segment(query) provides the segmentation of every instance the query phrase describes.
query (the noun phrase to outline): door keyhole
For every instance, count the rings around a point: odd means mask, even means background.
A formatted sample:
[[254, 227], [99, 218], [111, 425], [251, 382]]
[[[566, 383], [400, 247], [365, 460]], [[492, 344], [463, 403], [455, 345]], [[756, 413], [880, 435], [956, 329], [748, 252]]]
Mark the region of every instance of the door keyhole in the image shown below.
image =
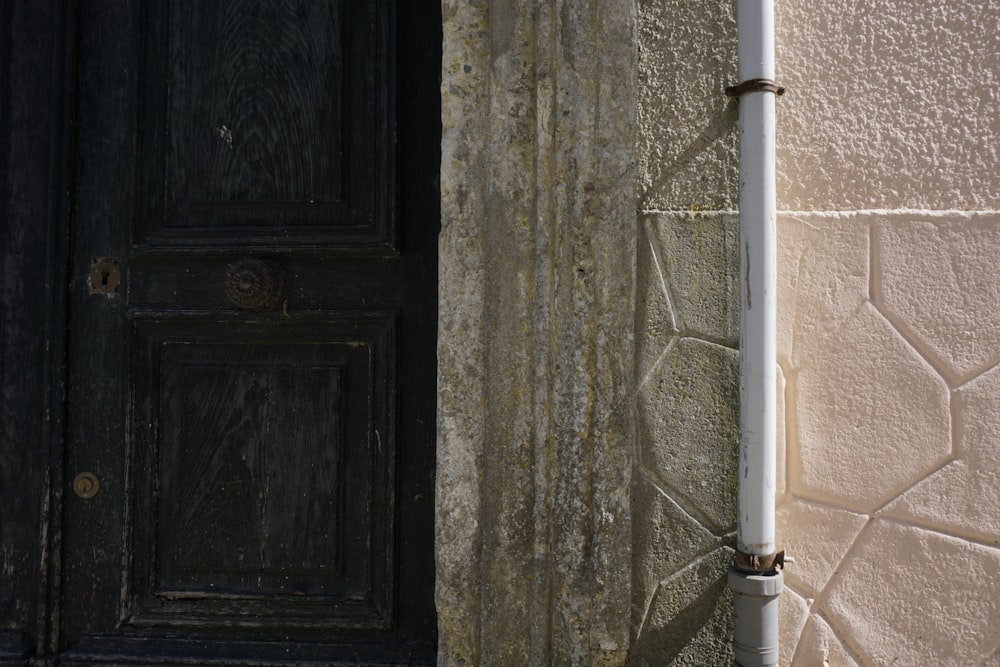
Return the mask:
[[88, 288], [91, 294], [109, 294], [115, 292], [120, 281], [120, 274], [118, 266], [118, 259], [113, 257], [93, 258], [88, 281]]

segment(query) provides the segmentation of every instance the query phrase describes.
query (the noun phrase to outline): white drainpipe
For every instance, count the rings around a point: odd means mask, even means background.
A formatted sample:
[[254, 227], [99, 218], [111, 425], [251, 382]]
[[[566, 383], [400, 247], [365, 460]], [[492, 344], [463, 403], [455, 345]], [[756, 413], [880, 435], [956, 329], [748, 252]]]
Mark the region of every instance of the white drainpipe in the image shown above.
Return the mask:
[[734, 593], [734, 651], [737, 664], [746, 667], [778, 665], [778, 596], [783, 588], [783, 553], [776, 552], [774, 511], [776, 470], [776, 281], [775, 96], [783, 91], [774, 82], [774, 0], [737, 0], [739, 83], [726, 93], [739, 99], [740, 143], [740, 232], [741, 236], [740, 399], [741, 405], [738, 480], [737, 560], [729, 575], [729, 584]]

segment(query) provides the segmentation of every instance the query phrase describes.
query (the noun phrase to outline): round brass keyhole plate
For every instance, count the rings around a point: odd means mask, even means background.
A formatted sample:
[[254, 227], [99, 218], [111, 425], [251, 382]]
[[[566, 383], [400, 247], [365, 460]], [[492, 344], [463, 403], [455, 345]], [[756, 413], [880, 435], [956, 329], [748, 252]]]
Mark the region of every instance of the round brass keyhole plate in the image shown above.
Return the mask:
[[73, 490], [80, 498], [89, 499], [97, 495], [100, 488], [100, 484], [98, 479], [93, 473], [87, 472], [81, 472], [74, 479], [72, 485]]

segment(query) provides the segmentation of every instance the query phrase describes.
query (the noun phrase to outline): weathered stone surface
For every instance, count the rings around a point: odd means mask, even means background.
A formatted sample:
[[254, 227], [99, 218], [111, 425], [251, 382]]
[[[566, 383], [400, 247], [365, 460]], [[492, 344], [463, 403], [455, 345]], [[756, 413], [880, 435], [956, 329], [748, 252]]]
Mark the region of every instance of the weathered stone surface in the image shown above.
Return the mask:
[[719, 539], [687, 513], [646, 477], [640, 473], [634, 481], [632, 500], [633, 532], [632, 574], [633, 580], [633, 627], [637, 632], [642, 623], [650, 602], [660, 582], [700, 555], [718, 545]]
[[875, 509], [947, 458], [951, 449], [950, 434], [949, 394], [944, 382], [869, 303], [865, 305], [841, 329], [816, 335], [804, 344], [809, 359], [797, 376], [796, 413], [799, 479], [796, 490], [861, 512]]
[[956, 451], [962, 458], [947, 465], [907, 491], [886, 509], [889, 515], [910, 520], [916, 523], [947, 530], [1000, 546], [1000, 420], [1000, 369], [996, 369], [968, 383], [955, 392], [956, 434]]
[[732, 597], [726, 581], [728, 566], [732, 563], [733, 551], [727, 548], [720, 548], [687, 566], [661, 582], [642, 627], [631, 663], [645, 667], [663, 666], [678, 667], [682, 666], [701, 667], [705, 665], [732, 665]]
[[955, 214], [939, 219], [897, 219], [879, 224], [876, 233], [877, 251], [880, 262], [879, 295], [883, 309], [915, 337], [917, 345], [922, 346], [953, 378], [967, 378], [1000, 361], [1000, 282], [996, 278], [996, 264], [1000, 251], [1000, 215]]
[[815, 667], [819, 665], [826, 667], [859, 667], [858, 663], [850, 653], [841, 640], [825, 620], [817, 615], [811, 615], [805, 626], [798, 644], [797, 651], [792, 661], [788, 664], [794, 667]]
[[929, 658], [936, 665], [955, 667], [980, 664], [1000, 647], [1000, 634], [996, 630], [1000, 617], [1000, 550], [891, 521], [879, 520], [861, 538], [840, 568], [840, 573], [827, 589], [825, 606], [835, 623], [845, 631], [870, 664], [926, 664]]
[[796, 650], [805, 625], [809, 618], [809, 603], [802, 597], [787, 585], [787, 577], [789, 569], [794, 566], [790, 564], [785, 570], [786, 586], [779, 599], [779, 659], [778, 664], [783, 666], [792, 664], [792, 658]]
[[[892, 0], [875, 6], [862, 0], [839, 2], [836, 11], [818, 11], [814, 0], [790, 0], [776, 4], [776, 57], [778, 81], [788, 88], [778, 104], [778, 199], [782, 207], [795, 210], [868, 209], [1000, 209], [1000, 178], [996, 169], [1000, 115], [996, 114], [1000, 76], [995, 54], [1000, 53], [1000, 5], [973, 0]], [[845, 73], [856, 74], [845, 82]]]
[[640, 456], [644, 469], [688, 512], [717, 534], [733, 530], [735, 521], [738, 418], [738, 355], [734, 350], [691, 338], [682, 338], [651, 375], [638, 399]]
[[724, 95], [725, 87], [736, 83], [736, 45], [735, 4], [726, 0], [669, 0], [661, 2], [642, 0], [639, 4], [640, 89], [638, 150], [640, 163], [640, 204], [643, 209], [686, 210], [694, 207], [701, 210], [736, 209], [738, 200], [737, 104]]
[[487, 16], [458, 3], [442, 3], [444, 48], [442, 74], [447, 92], [442, 95], [442, 231], [439, 239], [440, 267], [438, 373], [438, 438], [436, 474], [436, 601], [440, 641], [439, 661], [444, 665], [476, 665], [479, 657], [480, 582], [479, 578], [481, 523], [478, 509], [482, 504], [482, 475], [479, 458], [485, 438], [483, 407], [485, 403], [485, 347], [481, 333], [484, 296], [482, 229], [468, 223], [485, 217], [486, 201], [479, 195], [478, 183], [486, 178], [486, 151], [479, 138], [485, 133], [486, 117], [480, 110], [488, 103], [489, 50], [483, 38], [488, 28]]
[[819, 505], [799, 500], [794, 500], [782, 506], [776, 513], [776, 532], [780, 537], [780, 544], [795, 560], [785, 571], [785, 577], [789, 584], [800, 588], [805, 592], [814, 596], [824, 588], [867, 520], [866, 516], [824, 505]]
[[662, 266], [653, 245], [655, 237], [649, 234], [648, 225], [642, 225], [637, 241], [636, 275], [636, 376], [640, 384], [666, 349], [668, 343], [677, 332], [677, 328], [669, 300], [667, 287]]
[[439, 405], [436, 550], [440, 665], [542, 664], [619, 665], [628, 654], [631, 573], [629, 495], [634, 440], [632, 418], [635, 231], [635, 6], [629, 1], [468, 3], [448, 0], [443, 3], [444, 39], [442, 94], [442, 229], [440, 238]]
[[739, 219], [737, 215], [720, 213], [704, 213], [693, 211], [686, 213], [663, 213], [644, 216], [644, 222], [651, 238], [655, 238], [663, 261], [667, 288], [673, 300], [678, 327], [684, 334], [714, 341], [727, 346], [737, 347], [739, 342]]
[[834, 217], [784, 213], [778, 216], [778, 256], [777, 260], [778, 316], [777, 344], [779, 360], [793, 368], [802, 365], [803, 343], [819, 333], [840, 328], [869, 298], [869, 227], [872, 220], [867, 216], [848, 215]]

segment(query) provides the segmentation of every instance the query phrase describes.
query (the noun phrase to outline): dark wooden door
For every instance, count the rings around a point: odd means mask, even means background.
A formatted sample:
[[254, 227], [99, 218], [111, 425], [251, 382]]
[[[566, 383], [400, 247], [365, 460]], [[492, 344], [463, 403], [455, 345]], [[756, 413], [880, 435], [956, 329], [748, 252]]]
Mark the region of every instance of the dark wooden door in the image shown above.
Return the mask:
[[288, 0], [163, 1], [159, 2], [86, 2], [69, 11], [71, 141], [67, 142], [69, 209], [66, 309], [65, 424], [60, 518], [50, 521], [59, 538], [45, 546], [59, 562], [57, 591], [41, 608], [56, 617], [47, 648], [64, 664], [334, 664], [433, 663], [435, 639], [433, 600], [433, 508], [438, 120], [439, 15], [433, 3]]

